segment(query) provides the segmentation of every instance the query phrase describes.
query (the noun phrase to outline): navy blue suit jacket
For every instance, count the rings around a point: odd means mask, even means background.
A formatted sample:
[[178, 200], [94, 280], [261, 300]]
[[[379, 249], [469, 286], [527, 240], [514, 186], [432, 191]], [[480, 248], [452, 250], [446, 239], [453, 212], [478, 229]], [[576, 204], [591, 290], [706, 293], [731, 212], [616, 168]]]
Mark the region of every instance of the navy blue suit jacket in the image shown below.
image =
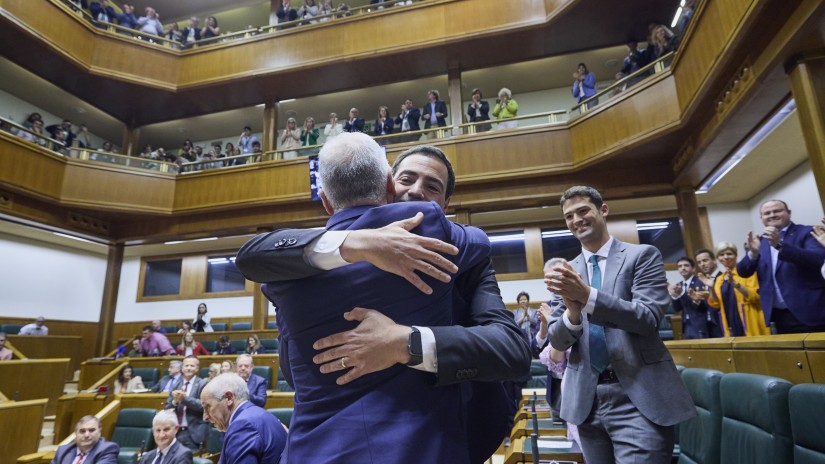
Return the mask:
[[247, 382], [249, 393], [249, 401], [260, 407], [265, 407], [266, 399], [266, 381], [264, 378], [254, 374], [250, 374], [249, 380]]
[[[825, 250], [810, 234], [812, 227], [795, 224], [791, 222], [782, 241], [783, 246], [779, 252], [775, 279], [782, 292], [782, 296], [791, 313], [800, 321], [809, 325], [818, 325], [825, 324], [825, 282], [820, 273], [825, 257]], [[771, 248], [768, 241], [762, 237], [759, 257], [755, 260], [751, 259], [748, 252], [737, 265], [737, 271], [741, 277], [749, 277], [756, 271], [759, 283], [759, 294], [766, 323], [770, 323], [775, 300], [774, 276], [772, 271]]]
[[[408, 122], [410, 131], [416, 131], [420, 130], [419, 120], [421, 112], [416, 108], [412, 108], [407, 114], [406, 118]], [[402, 113], [399, 113], [399, 116], [395, 118], [395, 123], [398, 127], [398, 132], [402, 131], [403, 125]]]
[[349, 120], [346, 121], [343, 128], [344, 132], [363, 132], [365, 123], [364, 119], [360, 118], [356, 118], [353, 123]]
[[247, 401], [239, 406], [227, 429], [224, 439], [219, 464], [261, 464], [278, 463], [286, 443], [287, 433], [280, 422], [269, 412]]
[[[710, 307], [706, 301], [702, 300], [697, 304], [688, 296], [688, 288], [686, 288], [681, 296], [673, 301], [673, 307], [676, 312], [682, 311], [683, 331], [685, 339], [691, 339], [708, 338], [709, 334], [708, 320], [708, 311], [715, 311]], [[700, 290], [704, 288], [704, 285], [695, 275], [691, 280], [689, 287], [695, 290]]]
[[[264, 284], [263, 292], [279, 309], [279, 324], [285, 328], [289, 367], [295, 387], [295, 407], [285, 456], [292, 462], [440, 462], [463, 463], [469, 462], [462, 390], [459, 384], [435, 388], [436, 379], [433, 374], [398, 365], [362, 377], [344, 386], [334, 383], [340, 373], [322, 374], [311, 358], [319, 352], [311, 347], [315, 341], [326, 336], [355, 328], [358, 323], [345, 321], [342, 314], [357, 306], [376, 309], [402, 325], [447, 326], [452, 325], [452, 283], [442, 283], [423, 277], [434, 290], [432, 295], [424, 295], [401, 277], [384, 272], [367, 263], [356, 263], [309, 278]], [[326, 225], [329, 230], [376, 228], [424, 211], [424, 222], [412, 232], [453, 243], [460, 249], [458, 256], [447, 256], [461, 268], [468, 268], [489, 258], [490, 246], [486, 235], [478, 229], [451, 223], [436, 203], [408, 202], [375, 207], [348, 208], [335, 214]]]
[[[117, 444], [101, 438], [98, 442], [89, 452], [84, 462], [98, 464], [117, 464], [119, 449]], [[76, 458], [77, 452], [77, 445], [73, 443], [59, 447], [51, 464], [72, 464]]]
[[[445, 119], [448, 115], [446, 103], [439, 100], [435, 102], [435, 113], [442, 113], [442, 116], [436, 118], [437, 126], [443, 127], [447, 125]], [[424, 122], [424, 129], [427, 129], [431, 127], [431, 122], [430, 118], [424, 118], [428, 115], [433, 115], [431, 110], [432, 106], [430, 102], [428, 101], [421, 110], [421, 118]]]

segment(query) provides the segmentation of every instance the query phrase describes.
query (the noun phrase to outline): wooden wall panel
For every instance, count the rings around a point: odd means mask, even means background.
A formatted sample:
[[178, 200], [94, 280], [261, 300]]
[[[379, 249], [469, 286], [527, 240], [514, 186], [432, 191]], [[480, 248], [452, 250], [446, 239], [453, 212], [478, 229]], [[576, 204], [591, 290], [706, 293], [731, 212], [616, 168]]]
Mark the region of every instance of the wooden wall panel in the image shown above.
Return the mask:
[[[74, 370], [79, 369], [80, 362], [95, 356], [95, 344], [97, 339], [98, 327], [96, 322], [88, 322], [57, 320], [47, 320], [46, 325], [49, 329], [49, 339], [52, 336], [60, 336], [80, 337], [80, 346], [78, 354], [78, 363], [70, 363], [69, 378], [74, 374]], [[0, 316], [0, 322], [11, 324], [27, 324], [33, 321], [29, 318], [23, 318]], [[53, 342], [46, 342], [50, 346], [47, 357], [56, 358], [69, 356], [69, 354], [60, 354], [60, 351], [55, 352], [58, 348], [51, 348]], [[18, 340], [25, 337], [10, 338], [16, 344]], [[25, 351], [24, 351], [22, 352], [29, 357], [36, 358]], [[60, 341], [60, 337], [55, 337]]]
[[0, 132], [0, 150], [3, 154], [0, 158], [0, 184], [16, 190], [26, 192], [42, 198], [59, 199], [64, 173], [65, 161], [62, 157], [40, 147], [5, 132]]
[[67, 166], [60, 200], [68, 204], [96, 207], [101, 205], [101, 194], [106, 197], [104, 203], [108, 209], [130, 211], [137, 209], [148, 212], [168, 213], [172, 208], [175, 196], [175, 175], [162, 175], [148, 171], [135, 172], [126, 170], [108, 169], [95, 163], [78, 162], [70, 161]]
[[29, 400], [47, 398], [48, 402], [46, 413], [50, 415], [55, 413], [57, 399], [63, 394], [65, 373], [68, 369], [69, 359], [64, 357], [59, 359], [37, 360], [13, 360], [0, 363], [0, 389], [8, 398], [20, 400]]
[[36, 452], [39, 447], [43, 421], [47, 400], [43, 399], [36, 400], [0, 402], [0, 452], [0, 456], [14, 463], [18, 457], [27, 454]]
[[43, 337], [8, 335], [8, 339], [13, 345], [30, 359], [44, 359], [68, 357], [70, 361], [66, 374], [66, 382], [72, 379], [74, 372], [80, 368], [80, 363], [86, 359], [81, 352], [82, 348], [83, 337], [77, 336], [69, 336], [51, 335]]

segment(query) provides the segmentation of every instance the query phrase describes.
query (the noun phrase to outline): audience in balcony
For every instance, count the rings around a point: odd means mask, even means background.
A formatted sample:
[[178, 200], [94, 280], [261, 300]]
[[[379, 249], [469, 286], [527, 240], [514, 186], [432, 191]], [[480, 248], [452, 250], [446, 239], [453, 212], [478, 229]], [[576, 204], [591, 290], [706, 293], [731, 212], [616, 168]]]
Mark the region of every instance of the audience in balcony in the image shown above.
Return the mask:
[[296, 9], [291, 6], [291, 0], [282, 0], [281, 3], [276, 12], [276, 16], [279, 24], [290, 21], [295, 21], [298, 17], [298, 13]]
[[[77, 134], [72, 131], [73, 127], [71, 121], [64, 119], [61, 123], [48, 126], [44, 129], [52, 136], [50, 137], [57, 139], [60, 131], [65, 132], [65, 146], [74, 146], [74, 141], [78, 138]], [[84, 135], [85, 144], [81, 140], [78, 145], [82, 148], [91, 145], [87, 126], [83, 125], [80, 128], [80, 133]]]
[[328, 141], [332, 140], [334, 137], [343, 133], [343, 128], [342, 124], [338, 123], [337, 113], [332, 112], [329, 116], [329, 123], [324, 127], [325, 140]]
[[[387, 106], [380, 106], [378, 112], [373, 128], [373, 132], [375, 136], [380, 136], [392, 134], [394, 127], [394, 121], [390, 114]], [[389, 141], [386, 139], [379, 139], [378, 141], [379, 145], [385, 145]]]
[[118, 22], [118, 15], [110, 4], [109, 0], [101, 0], [100, 2], [94, 1], [89, 4], [89, 11], [93, 19], [97, 23], [97, 27], [106, 28], [108, 24], [112, 24]]
[[[33, 112], [23, 121], [22, 126], [27, 129], [32, 129], [34, 121], [38, 121], [43, 122], [42, 117], [40, 114], [41, 113]], [[41, 126], [42, 128], [42, 123]]]
[[48, 328], [45, 324], [45, 318], [42, 316], [38, 316], [34, 322], [23, 326], [18, 333], [18, 335], [43, 336], [48, 336]]
[[[421, 110], [421, 120], [424, 121], [424, 129], [428, 129], [434, 126], [443, 127], [447, 126], [446, 119], [448, 113], [446, 103], [440, 100], [440, 96], [438, 91], [434, 89], [427, 92], [427, 102]], [[435, 133], [424, 134], [423, 138], [434, 138], [436, 137]]]
[[259, 338], [257, 334], [253, 334], [248, 337], [246, 346], [243, 353], [254, 355], [255, 354], [265, 354], [265, 349], [261, 343]]
[[[419, 122], [420, 112], [417, 108], [413, 106], [413, 101], [407, 98], [401, 106], [401, 111], [395, 121], [395, 126], [400, 132], [419, 131], [420, 127]], [[414, 140], [419, 136], [415, 135], [398, 140], [400, 141], [409, 141]]]
[[201, 36], [203, 39], [207, 39], [216, 37], [220, 35], [220, 28], [217, 20], [215, 16], [210, 16], [205, 20], [205, 24], [201, 31]]
[[164, 37], [173, 42], [173, 48], [180, 49], [181, 47], [180, 42], [182, 44], [184, 35], [176, 22], [172, 22]]
[[[573, 74], [574, 80], [572, 90], [573, 95], [579, 103], [596, 94], [596, 79], [594, 74], [588, 70], [587, 66], [583, 63], [579, 63], [577, 69]], [[591, 100], [587, 105], [588, 109], [596, 105], [599, 101], [595, 100]]]
[[159, 382], [152, 387], [151, 391], [157, 393], [166, 393], [170, 392], [178, 379], [182, 376], [181, 372], [182, 362], [178, 360], [173, 360], [168, 363], [167, 374], [162, 377]]
[[36, 120], [32, 122], [30, 132], [21, 130], [17, 132], [17, 136], [23, 139], [37, 144], [43, 146], [47, 146], [47, 140], [44, 138], [48, 136], [43, 133], [43, 120]]
[[663, 25], [659, 24], [652, 29], [648, 48], [650, 55], [650, 60], [654, 61], [671, 52], [675, 52], [678, 47], [678, 38], [670, 29]]
[[345, 122], [343, 130], [345, 132], [363, 132], [365, 121], [364, 123], [364, 119], [359, 117], [359, 110], [353, 106], [350, 111], [348, 120]]
[[12, 350], [6, 347], [5, 344], [7, 340], [7, 336], [5, 332], [0, 332], [0, 361], [7, 361], [12, 359], [13, 355]]
[[176, 351], [179, 356], [205, 356], [210, 354], [201, 343], [196, 341], [192, 332], [187, 332], [182, 335], [181, 344], [177, 346]]
[[[305, 119], [304, 125], [301, 130], [300, 139], [300, 145], [303, 147], [317, 145], [320, 133], [318, 128], [316, 127], [314, 118], [310, 116]], [[310, 150], [305, 150], [300, 154], [309, 154]]]
[[297, 14], [298, 17], [303, 19], [310, 20], [309, 23], [317, 23], [314, 19], [319, 13], [320, 9], [315, 0], [304, 0], [304, 4], [298, 9]]
[[164, 32], [164, 28], [155, 9], [152, 7], [146, 7], [145, 11], [145, 15], [137, 19], [137, 24], [141, 33], [159, 36], [163, 36]]
[[141, 352], [146, 356], [162, 356], [174, 354], [174, 350], [166, 336], [161, 333], [155, 332], [152, 325], [147, 325], [142, 329]]
[[493, 116], [498, 119], [497, 129], [505, 129], [518, 127], [518, 122], [512, 119], [517, 117], [518, 107], [516, 100], [512, 98], [512, 92], [507, 88], [501, 88], [498, 95], [498, 100], [492, 112]]
[[124, 3], [122, 7], [122, 13], [116, 17], [120, 25], [125, 28], [133, 29], [137, 28], [138, 24], [138, 18], [134, 14], [134, 5], [126, 4]]
[[140, 376], [133, 376], [133, 367], [127, 364], [122, 367], [114, 384], [114, 394], [132, 393], [136, 390], [145, 390], [145, 387]]
[[297, 151], [289, 149], [297, 148], [301, 146], [301, 130], [297, 128], [297, 120], [293, 117], [289, 117], [279, 140], [281, 150], [291, 150], [283, 152], [283, 158], [286, 159], [297, 158]]
[[[476, 88], [472, 90], [471, 102], [468, 105], [467, 113], [468, 117], [468, 122], [476, 122], [489, 121], [490, 119], [489, 112], [490, 110], [488, 101], [481, 99], [483, 98], [481, 89]], [[477, 132], [489, 131], [491, 128], [491, 124], [477, 124], [475, 127]]]
[[[621, 72], [625, 76], [629, 75], [648, 65], [651, 61], [649, 51], [648, 49], [638, 49], [638, 42], [634, 39], [632, 39], [627, 42], [628, 54], [624, 59]], [[633, 77], [626, 85], [629, 87], [639, 82], [648, 76], [651, 73], [647, 72], [646, 73]]]
[[196, 332], [212, 332], [214, 331], [210, 323], [211, 318], [207, 313], [208, 311], [206, 303], [200, 303], [197, 308], [197, 312], [196, 316], [193, 320], [192, 325]]
[[231, 345], [231, 341], [228, 335], [221, 335], [217, 344], [216, 351], [212, 354], [217, 355], [231, 355], [236, 353], [235, 348]]
[[239, 138], [237, 145], [240, 150], [241, 154], [251, 154], [253, 151], [252, 147], [252, 143], [258, 141], [258, 140], [255, 136], [251, 135], [251, 126], [244, 126], [243, 131]]
[[180, 41], [184, 47], [189, 47], [192, 43], [196, 41], [201, 40], [202, 36], [202, 31], [200, 27], [200, 23], [198, 18], [194, 17], [190, 17], [188, 21], [188, 25], [184, 28], [182, 32]]
[[324, 0], [323, 4], [319, 12], [319, 16], [324, 16], [318, 20], [320, 22], [324, 22], [328, 21], [334, 17], [332, 16], [328, 16], [334, 13], [339, 13], [336, 17], [341, 17], [347, 14], [349, 8], [346, 4], [342, 2], [336, 7], [333, 0]]

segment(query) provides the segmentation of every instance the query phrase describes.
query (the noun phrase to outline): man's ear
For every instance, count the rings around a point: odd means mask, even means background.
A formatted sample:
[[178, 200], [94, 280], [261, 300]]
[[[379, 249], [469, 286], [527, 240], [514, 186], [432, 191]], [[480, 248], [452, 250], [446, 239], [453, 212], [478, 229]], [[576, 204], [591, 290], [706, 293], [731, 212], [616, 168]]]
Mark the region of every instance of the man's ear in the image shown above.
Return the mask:
[[334, 214], [334, 210], [330, 202], [326, 196], [324, 191], [322, 189], [319, 193], [322, 203], [326, 212], [331, 216]]
[[604, 217], [608, 216], [609, 210], [608, 205], [605, 203], [603, 203], [600, 209], [601, 212]]
[[392, 176], [391, 170], [387, 174], [386, 196], [387, 204], [390, 204], [395, 202], [396, 193], [395, 182]]

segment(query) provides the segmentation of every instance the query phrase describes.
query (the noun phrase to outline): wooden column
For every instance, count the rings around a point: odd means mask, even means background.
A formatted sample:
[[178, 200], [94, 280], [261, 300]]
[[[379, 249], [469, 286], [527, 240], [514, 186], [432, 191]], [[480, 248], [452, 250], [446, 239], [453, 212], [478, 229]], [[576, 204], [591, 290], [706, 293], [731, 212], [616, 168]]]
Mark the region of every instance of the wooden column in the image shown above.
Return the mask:
[[100, 312], [96, 345], [95, 352], [97, 356], [104, 356], [112, 350], [112, 339], [121, 270], [123, 262], [124, 246], [121, 242], [109, 246], [103, 294]]
[[456, 68], [448, 70], [448, 93], [450, 101], [449, 111], [450, 113], [450, 124], [456, 127], [462, 124], [463, 106], [461, 76], [461, 70]]
[[267, 102], [265, 105], [263, 119], [263, 132], [262, 149], [265, 153], [276, 149], [278, 114], [278, 110], [279, 106], [278, 102]]
[[124, 126], [124, 130], [121, 145], [121, 154], [132, 156], [140, 152], [140, 148], [138, 147], [140, 128], [137, 128], [129, 126]]
[[454, 212], [455, 218], [453, 222], [460, 224], [471, 225], [471, 215], [469, 209], [458, 209]]
[[821, 51], [816, 57], [803, 57], [790, 65], [788, 73], [790, 78], [792, 94], [795, 100], [802, 130], [812, 169], [817, 186], [820, 202], [825, 209], [825, 52]]
[[255, 283], [253, 293], [252, 330], [264, 330], [267, 328], [269, 300], [261, 293], [261, 283]]
[[695, 250], [707, 247], [709, 240], [704, 235], [695, 193], [694, 189], [688, 188], [682, 188], [676, 194], [677, 207], [679, 215], [682, 220], [682, 229], [686, 255], [691, 256], [695, 256]]

